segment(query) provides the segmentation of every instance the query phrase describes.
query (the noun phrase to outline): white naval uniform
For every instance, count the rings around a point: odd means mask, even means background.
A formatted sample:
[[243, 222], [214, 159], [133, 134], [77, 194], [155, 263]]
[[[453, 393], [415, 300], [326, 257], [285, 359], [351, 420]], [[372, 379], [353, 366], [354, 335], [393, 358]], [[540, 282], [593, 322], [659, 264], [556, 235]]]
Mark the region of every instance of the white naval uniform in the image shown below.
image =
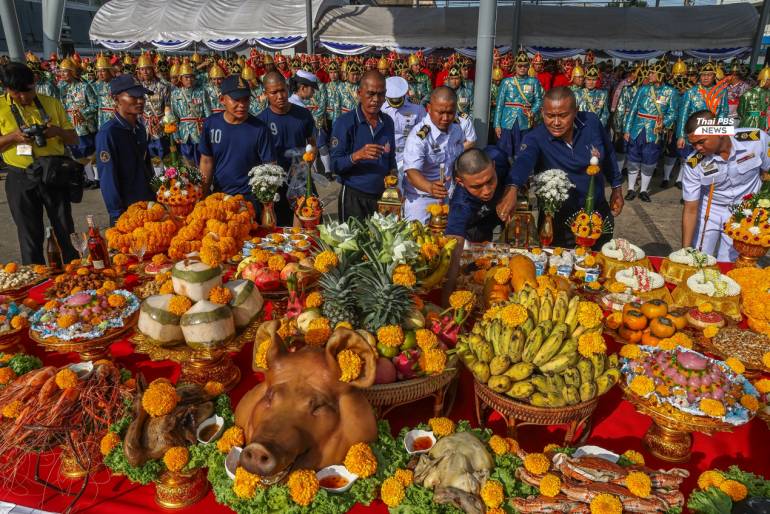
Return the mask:
[[724, 233], [723, 226], [730, 216], [730, 206], [741, 202], [744, 195], [757, 192], [761, 186], [761, 172], [770, 170], [770, 137], [766, 132], [756, 129], [736, 129], [736, 136], [730, 136], [732, 146], [728, 159], [724, 160], [717, 154], [706, 156], [696, 152], [690, 155], [683, 167], [682, 192], [684, 201], [700, 201], [700, 205], [695, 238], [690, 244], [696, 248], [700, 242], [703, 220], [707, 206], [710, 187], [713, 181], [715, 185], [709, 219], [706, 225], [702, 251], [716, 257], [719, 262], [734, 262], [738, 255], [732, 247], [732, 239]]
[[[452, 123], [446, 132], [442, 131], [433, 124], [428, 114], [413, 128], [406, 140], [403, 165], [405, 170], [414, 169], [419, 171], [427, 180], [434, 182], [440, 180], [440, 165], [444, 165], [446, 185], [448, 191], [452, 183], [453, 169], [454, 162], [463, 151], [464, 134], [459, 122]], [[430, 217], [427, 211], [427, 206], [439, 202], [429, 194], [414, 187], [406, 177], [404, 181], [404, 218], [410, 220], [416, 220], [426, 224]]]
[[476, 143], [477, 138], [473, 124], [472, 118], [468, 115], [464, 113], [457, 112], [456, 118], [463, 132], [464, 136], [464, 142]]
[[399, 176], [399, 188], [403, 191], [402, 185], [404, 172], [403, 161], [403, 154], [406, 143], [407, 137], [415, 125], [422, 120], [426, 113], [424, 107], [412, 103], [405, 99], [403, 104], [397, 108], [393, 107], [386, 101], [381, 108], [381, 112], [386, 113], [394, 122], [396, 154], [395, 152]]

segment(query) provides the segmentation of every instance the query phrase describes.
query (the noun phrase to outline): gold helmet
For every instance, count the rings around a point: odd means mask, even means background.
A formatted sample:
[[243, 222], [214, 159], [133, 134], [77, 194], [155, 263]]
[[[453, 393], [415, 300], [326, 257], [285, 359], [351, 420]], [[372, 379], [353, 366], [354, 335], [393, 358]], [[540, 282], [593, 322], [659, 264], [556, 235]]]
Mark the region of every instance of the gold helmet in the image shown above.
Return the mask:
[[533, 78], [537, 76], [537, 73], [535, 69], [533, 64], [530, 64], [529, 68], [528, 69], [528, 76]]
[[326, 71], [329, 72], [338, 72], [340, 71], [340, 67], [337, 61], [332, 60], [326, 67]]
[[96, 70], [111, 70], [112, 66], [109, 59], [103, 54], [99, 54], [96, 59]]
[[585, 77], [585, 72], [581, 65], [577, 62], [572, 71], [572, 75], [571, 76], [572, 78], [579, 77]]
[[530, 60], [527, 54], [524, 50], [520, 50], [517, 54], [515, 59], [515, 63], [516, 65], [523, 64], [530, 64]]
[[78, 70], [78, 66], [69, 58], [64, 58], [59, 64], [59, 68], [62, 70], [69, 70], [73, 72], [77, 72]]
[[387, 71], [390, 67], [390, 66], [386, 58], [384, 56], [379, 59], [379, 60], [377, 64], [377, 69], [380, 71]]
[[123, 65], [132, 65], [133, 63], [133, 59], [131, 55], [126, 53], [122, 61]]
[[[225, 78], [225, 73], [223, 69], [216, 63], [211, 65], [208, 72], [208, 76], [210, 79], [219, 78]], [[191, 74], [193, 73], [188, 73]]]
[[460, 65], [456, 64], [453, 64], [449, 69], [447, 76], [447, 78], [452, 77], [462, 77], [462, 75], [460, 69]]
[[196, 65], [200, 64], [202, 61], [202, 56], [196, 52], [192, 53], [194, 54], [190, 57], [190, 61]]
[[763, 85], [770, 80], [770, 67], [766, 64], [760, 71], [758, 75], [758, 79], [757, 79], [760, 86], [764, 86]]
[[600, 75], [600, 73], [598, 67], [594, 65], [592, 65], [588, 67], [588, 68], [585, 75], [586, 78], [594, 79], [598, 79]]
[[675, 76], [680, 76], [685, 75], [687, 71], [687, 67], [685, 63], [679, 58], [673, 66], [672, 69], [672, 74]]
[[410, 67], [414, 65], [420, 65], [420, 58], [415, 54], [410, 54], [408, 60], [408, 64]]
[[716, 73], [715, 71], [716, 79], [717, 80], [721, 80], [723, 79], [725, 75], [724, 70], [721, 63], [718, 63], [716, 67]]
[[270, 64], [274, 64], [273, 58], [269, 53], [265, 53], [263, 61], [264, 65]]
[[137, 68], [154, 67], [154, 63], [152, 57], [149, 52], [143, 52], [139, 57], [137, 63]]
[[180, 74], [180, 66], [178, 63], [174, 63], [170, 68], [169, 73], [171, 77], [178, 77]]
[[241, 75], [242, 80], [251, 81], [257, 80], [257, 75], [254, 69], [250, 66], [244, 66]]
[[717, 70], [715, 64], [711, 61], [710, 60], [708, 61], [702, 65], [699, 71], [700, 74], [711, 73], [715, 73], [716, 75]]
[[38, 63], [40, 62], [39, 58], [35, 54], [28, 50], [25, 56], [27, 64], [32, 63]]
[[179, 68], [179, 76], [194, 75], [194, 71], [189, 61], [185, 60], [181, 65]]
[[504, 78], [504, 74], [502, 69], [498, 67], [495, 67], [492, 74], [492, 79], [495, 80], [499, 81], [503, 79]]
[[245, 57], [241, 55], [237, 60], [238, 64], [242, 67], [246, 66], [246, 61]]

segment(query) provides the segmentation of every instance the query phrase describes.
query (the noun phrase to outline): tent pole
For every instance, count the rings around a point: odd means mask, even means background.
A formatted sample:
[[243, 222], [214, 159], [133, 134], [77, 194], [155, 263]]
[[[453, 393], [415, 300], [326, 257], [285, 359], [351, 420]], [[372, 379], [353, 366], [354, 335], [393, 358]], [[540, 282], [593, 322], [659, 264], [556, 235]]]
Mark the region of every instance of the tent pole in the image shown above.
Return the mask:
[[515, 0], [514, 5], [514, 15], [512, 35], [512, 53], [515, 55], [519, 46], [519, 34], [521, 10], [522, 2], [521, 0]]
[[315, 54], [315, 49], [313, 29], [312, 0], [306, 0], [306, 27], [307, 35], [306, 39], [307, 51], [308, 54]]
[[770, 0], [763, 0], [762, 8], [758, 25], [755, 35], [754, 45], [753, 45], [750, 62], [750, 72], [754, 72], [758, 61], [759, 53], [761, 48], [766, 26], [768, 21], [768, 16], [770, 13]]
[[42, 18], [43, 34], [44, 56], [49, 56], [53, 53], [58, 51], [64, 14], [65, 4], [65, 0], [42, 0]]
[[3, 31], [7, 42], [8, 52], [12, 61], [24, 62], [24, 51], [20, 28], [16, 11], [14, 0], [0, 0], [0, 18], [2, 22]]
[[488, 138], [490, 103], [490, 93], [493, 51], [495, 39], [497, 0], [480, 0], [478, 20], [476, 52], [476, 59], [473, 115], [474, 119], [474, 126], [477, 137], [476, 145], [482, 148], [486, 146]]

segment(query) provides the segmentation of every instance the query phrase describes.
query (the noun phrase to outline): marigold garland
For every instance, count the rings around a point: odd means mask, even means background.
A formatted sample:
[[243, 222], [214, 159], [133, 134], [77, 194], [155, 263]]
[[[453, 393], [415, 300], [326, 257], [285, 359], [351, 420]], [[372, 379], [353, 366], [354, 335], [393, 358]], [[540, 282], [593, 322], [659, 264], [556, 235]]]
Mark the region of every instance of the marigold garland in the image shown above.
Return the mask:
[[151, 417], [163, 416], [170, 413], [176, 406], [179, 399], [175, 388], [171, 383], [159, 379], [152, 382], [142, 396], [141, 402], [143, 407]]
[[357, 353], [351, 350], [347, 349], [337, 353], [337, 362], [341, 372], [339, 380], [343, 382], [350, 382], [357, 379], [360, 375], [363, 367], [363, 361]]
[[376, 334], [378, 342], [388, 347], [394, 348], [402, 345], [404, 341], [404, 334], [400, 325], [386, 325], [377, 329]]
[[415, 331], [417, 345], [421, 350], [426, 351], [436, 347], [439, 343], [438, 338], [435, 333], [427, 329], [422, 328]]
[[211, 267], [215, 267], [219, 266], [222, 261], [222, 256], [220, 251], [217, 246], [207, 245], [202, 247], [199, 253], [200, 258], [203, 263]]
[[192, 307], [192, 301], [188, 297], [179, 295], [175, 295], [169, 300], [168, 307], [168, 311], [178, 316], [181, 316], [188, 310]]
[[600, 493], [593, 498], [590, 503], [590, 508], [591, 514], [622, 514], [622, 503], [616, 496], [606, 493]]
[[528, 317], [528, 312], [526, 308], [519, 304], [511, 304], [501, 308], [497, 316], [508, 327], [514, 328], [524, 323]]
[[465, 290], [458, 290], [453, 292], [450, 296], [449, 301], [451, 307], [456, 310], [462, 309], [466, 311], [471, 309], [475, 301], [475, 295], [471, 291]]
[[365, 478], [374, 475], [377, 469], [377, 460], [368, 443], [355, 443], [349, 450], [344, 460], [344, 464], [347, 469], [360, 477]]
[[496, 455], [502, 455], [509, 452], [509, 448], [508, 444], [505, 439], [501, 437], [496, 435], [492, 435], [489, 440], [488, 443], [489, 446]]
[[297, 505], [304, 506], [308, 506], [314, 499], [319, 489], [319, 483], [317, 478], [315, 472], [305, 469], [299, 469], [291, 472], [287, 480], [287, 484], [291, 498]]
[[100, 452], [103, 456], [107, 456], [121, 441], [119, 435], [113, 432], [107, 432], [100, 441]]
[[217, 442], [217, 449], [222, 453], [227, 454], [235, 446], [242, 447], [245, 443], [245, 436], [242, 428], [236, 426], [232, 426], [226, 430]]
[[167, 450], [163, 457], [163, 461], [167, 469], [173, 473], [180, 472], [189, 461], [189, 452], [187, 448], [183, 447], [172, 447]]
[[725, 415], [725, 406], [721, 401], [709, 398], [704, 398], [700, 400], [699, 405], [700, 410], [709, 416], [714, 417], [721, 417]]
[[305, 302], [305, 308], [318, 308], [322, 306], [323, 302], [323, 298], [321, 292], [315, 291], [307, 295]]
[[646, 463], [642, 454], [634, 450], [628, 449], [621, 455], [631, 462], [636, 465], [642, 466]]
[[339, 260], [337, 256], [334, 252], [329, 250], [325, 250], [320, 253], [315, 257], [314, 264], [314, 268], [321, 273], [325, 273], [335, 267], [339, 264]]
[[397, 469], [393, 476], [401, 483], [403, 487], [407, 487], [413, 484], [414, 476], [414, 472], [409, 469]]
[[58, 387], [63, 390], [75, 387], [77, 387], [78, 383], [78, 379], [77, 374], [68, 368], [64, 368], [56, 373], [55, 381]]
[[418, 360], [420, 367], [424, 373], [431, 375], [442, 373], [445, 370], [447, 359], [446, 353], [442, 350], [437, 348], [431, 348], [433, 349], [424, 350]]
[[428, 424], [436, 437], [444, 437], [453, 434], [455, 430], [455, 426], [454, 422], [450, 419], [445, 417], [435, 417], [429, 419]]
[[328, 318], [321, 317], [312, 320], [308, 325], [308, 329], [305, 335], [305, 340], [306, 344], [314, 346], [322, 346], [327, 342], [332, 333], [332, 332]]
[[527, 471], [535, 475], [544, 475], [550, 468], [551, 463], [547, 456], [542, 453], [530, 453], [525, 456], [523, 464]]
[[239, 499], [252, 499], [257, 489], [260, 485], [260, 478], [256, 475], [250, 473], [240, 466], [236, 468], [235, 477], [233, 485], [233, 491]]
[[584, 357], [589, 358], [595, 354], [605, 354], [607, 347], [601, 332], [590, 332], [580, 335], [578, 342], [578, 352]]
[[9, 367], [2, 367], [0, 370], [0, 385], [6, 385], [13, 381], [16, 377], [16, 373]]
[[481, 489], [480, 495], [485, 505], [489, 508], [496, 508], [500, 506], [504, 499], [504, 490], [502, 484], [495, 480], [487, 480], [484, 484]]
[[210, 290], [209, 295], [209, 301], [216, 304], [227, 305], [232, 299], [232, 293], [230, 289], [226, 287], [222, 286], [215, 286]]
[[642, 498], [646, 498], [650, 496], [652, 489], [651, 480], [647, 474], [639, 471], [632, 471], [626, 476], [625, 483], [626, 486], [633, 495]]
[[404, 500], [405, 494], [404, 485], [395, 477], [388, 477], [383, 482], [380, 489], [380, 496], [382, 500], [388, 507], [395, 508]]
[[548, 497], [554, 497], [559, 494], [561, 486], [561, 482], [560, 478], [556, 475], [548, 473], [541, 478], [539, 486], [539, 490], [542, 495]]
[[641, 350], [637, 344], [626, 344], [621, 347], [619, 354], [620, 356], [627, 359], [634, 360], [638, 359], [641, 355]]
[[719, 489], [726, 494], [735, 502], [741, 501], [746, 498], [748, 494], [748, 490], [746, 486], [740, 482], [733, 480], [729, 479], [725, 480], [718, 485]]

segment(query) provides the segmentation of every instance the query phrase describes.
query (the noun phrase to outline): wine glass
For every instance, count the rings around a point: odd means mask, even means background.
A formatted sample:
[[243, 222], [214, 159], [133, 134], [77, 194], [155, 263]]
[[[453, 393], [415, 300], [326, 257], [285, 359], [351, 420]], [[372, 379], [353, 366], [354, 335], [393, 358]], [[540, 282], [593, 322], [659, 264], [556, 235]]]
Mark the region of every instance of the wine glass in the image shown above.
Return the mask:
[[141, 263], [147, 250], [147, 241], [143, 238], [133, 238], [130, 248], [132, 255], [136, 256], [138, 263]]
[[70, 233], [70, 240], [74, 248], [78, 253], [80, 257], [81, 264], [86, 264], [87, 248], [87, 234], [80, 232]]

